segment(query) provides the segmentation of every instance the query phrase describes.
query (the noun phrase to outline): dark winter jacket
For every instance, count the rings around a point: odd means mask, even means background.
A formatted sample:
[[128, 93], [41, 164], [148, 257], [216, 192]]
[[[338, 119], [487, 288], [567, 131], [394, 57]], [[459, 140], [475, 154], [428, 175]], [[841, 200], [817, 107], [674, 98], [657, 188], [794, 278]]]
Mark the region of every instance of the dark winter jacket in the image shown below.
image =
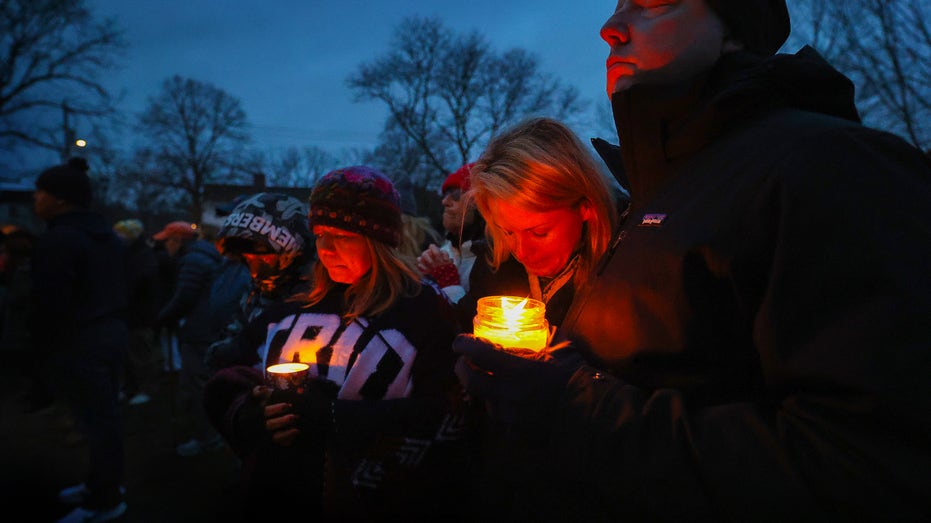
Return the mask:
[[[314, 392], [308, 392], [301, 404], [322, 403], [321, 409], [294, 407], [301, 417], [307, 420], [305, 450], [290, 459], [323, 465], [322, 453], [317, 460], [311, 456], [326, 449], [325, 507], [338, 520], [393, 521], [402, 516], [416, 520], [429, 516], [462, 519], [461, 495], [467, 492], [472, 480], [458, 380], [453, 373], [455, 358], [450, 345], [457, 331], [450, 306], [437, 287], [425, 283], [419, 296], [402, 298], [392, 309], [375, 318], [361, 318], [347, 325], [341, 319], [344, 286], [336, 287], [324, 300], [307, 309], [292, 301], [266, 311], [254, 324], [260, 324], [267, 337], [261, 348], [262, 368], [273, 363], [298, 361], [310, 363]], [[208, 415], [230, 444], [244, 457], [251, 470], [262, 469], [261, 458], [267, 451], [259, 435], [262, 431], [243, 421], [255, 409], [248, 397], [253, 386], [261, 382], [261, 373], [241, 366], [220, 370], [208, 383], [206, 394]], [[278, 483], [275, 478], [290, 471], [264, 471], [269, 477], [250, 477], [252, 484]], [[314, 470], [307, 470], [299, 481], [313, 484]]]
[[128, 299], [128, 304], [126, 314], [127, 323], [130, 329], [135, 329], [151, 327], [159, 311], [159, 263], [156, 253], [143, 237], [139, 237], [126, 248], [126, 268]]
[[70, 353], [68, 358], [97, 357], [113, 361], [122, 358], [119, 341], [126, 342], [124, 311], [127, 303], [124, 270], [124, 245], [100, 214], [84, 210], [65, 213], [49, 220], [47, 232], [39, 237], [32, 263], [33, 290], [35, 307], [33, 313], [35, 349], [42, 354], [55, 353]]
[[557, 338], [569, 338], [600, 367], [584, 367], [572, 377], [554, 422], [550, 453], [555, 474], [587, 496], [590, 511], [607, 519], [692, 521], [916, 521], [931, 518], [931, 330], [931, 170], [920, 153], [897, 137], [861, 126], [852, 102], [853, 85], [808, 49], [760, 60], [742, 53], [724, 57], [715, 70], [686, 89], [635, 86], [612, 100], [632, 203], [617, 249], [589, 293], [578, 297]]
[[278, 280], [275, 288], [270, 292], [261, 292], [258, 285], [253, 285], [239, 308], [228, 320], [221, 330], [221, 336], [209, 347], [206, 357], [206, 362], [213, 370], [240, 365], [253, 366], [259, 363], [259, 349], [264, 341], [265, 334], [264, 325], [252, 324], [251, 331], [244, 333], [250, 324], [267, 310], [272, 309], [287, 301], [298, 300], [309, 293], [310, 280], [308, 275], [312, 272], [312, 262], [301, 264], [295, 263], [285, 269]]
[[211, 315], [210, 304], [210, 292], [212, 283], [220, 269], [223, 258], [211, 242], [203, 240], [196, 240], [188, 245], [180, 260], [178, 275], [173, 296], [160, 312], [157, 321], [160, 325], [172, 324], [183, 319], [178, 330], [178, 338], [181, 343], [208, 343], [216, 340], [218, 332]]

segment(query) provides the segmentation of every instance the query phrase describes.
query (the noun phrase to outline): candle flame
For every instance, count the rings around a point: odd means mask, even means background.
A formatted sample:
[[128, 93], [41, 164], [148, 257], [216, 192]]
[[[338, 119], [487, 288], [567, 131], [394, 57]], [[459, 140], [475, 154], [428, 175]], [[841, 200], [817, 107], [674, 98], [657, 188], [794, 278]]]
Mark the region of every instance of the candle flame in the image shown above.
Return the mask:
[[516, 330], [518, 321], [520, 320], [524, 308], [528, 300], [525, 298], [520, 302], [512, 306], [508, 306], [506, 298], [503, 297], [501, 301], [501, 310], [508, 328], [512, 330]]
[[309, 369], [309, 367], [306, 363], [294, 362], [292, 363], [287, 363], [277, 364], [267, 367], [267, 372], [274, 374], [287, 374], [297, 372], [305, 371]]

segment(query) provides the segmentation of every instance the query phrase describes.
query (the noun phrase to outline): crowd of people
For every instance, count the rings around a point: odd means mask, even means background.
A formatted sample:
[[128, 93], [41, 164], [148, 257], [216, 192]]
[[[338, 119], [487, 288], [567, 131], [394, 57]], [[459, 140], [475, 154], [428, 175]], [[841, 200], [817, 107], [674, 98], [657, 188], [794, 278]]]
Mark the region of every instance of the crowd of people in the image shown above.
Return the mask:
[[[808, 46], [793, 54], [778, 54], [791, 25], [784, 0], [688, 0], [649, 2], [621, 0], [600, 31], [608, 50], [607, 82], [618, 142], [597, 141], [599, 160], [565, 123], [546, 117], [527, 118], [494, 135], [479, 157], [450, 171], [441, 186], [441, 234], [418, 212], [402, 179], [366, 165], [339, 167], [314, 182], [308, 203], [277, 193], [243, 194], [217, 231], [179, 220], [148, 236], [137, 218], [110, 224], [92, 208], [88, 164], [79, 158], [48, 169], [36, 179], [35, 211], [49, 226], [41, 236], [12, 231], [3, 237], [3, 340], [25, 351], [40, 349], [56, 373], [52, 381], [33, 374], [31, 396], [38, 405], [52, 397], [69, 404], [89, 439], [87, 481], [59, 492], [60, 501], [76, 506], [62, 521], [110, 521], [125, 514], [121, 398], [130, 406], [148, 401], [155, 372], [178, 369], [191, 432], [175, 451], [190, 458], [225, 445], [241, 460], [241, 512], [249, 522], [296, 516], [314, 521], [619, 521], [927, 521], [931, 516], [931, 160], [899, 137], [861, 125], [850, 82]], [[532, 298], [544, 304], [549, 336], [541, 351], [501, 345], [472, 333], [478, 299], [498, 295]], [[288, 363], [303, 374], [293, 389], [280, 389], [267, 369]]]

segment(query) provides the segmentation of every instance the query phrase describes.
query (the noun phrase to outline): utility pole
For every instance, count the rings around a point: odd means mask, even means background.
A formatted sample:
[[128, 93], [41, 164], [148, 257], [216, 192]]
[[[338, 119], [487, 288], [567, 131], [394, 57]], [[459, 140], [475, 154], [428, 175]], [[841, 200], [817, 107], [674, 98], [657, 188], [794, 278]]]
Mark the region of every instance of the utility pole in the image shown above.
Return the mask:
[[63, 129], [63, 136], [64, 140], [63, 147], [61, 151], [61, 159], [64, 164], [72, 154], [72, 148], [76, 137], [74, 129], [70, 127], [69, 118], [71, 111], [66, 99], [63, 99], [62, 103]]

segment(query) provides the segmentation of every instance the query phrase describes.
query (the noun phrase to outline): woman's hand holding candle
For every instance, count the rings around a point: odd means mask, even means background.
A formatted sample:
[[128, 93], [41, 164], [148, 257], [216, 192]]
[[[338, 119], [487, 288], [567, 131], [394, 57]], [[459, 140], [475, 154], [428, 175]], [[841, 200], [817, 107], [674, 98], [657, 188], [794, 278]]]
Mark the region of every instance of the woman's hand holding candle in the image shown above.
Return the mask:
[[523, 354], [541, 351], [546, 347], [550, 336], [549, 326], [545, 316], [545, 306], [543, 302], [527, 298], [511, 296], [487, 296], [478, 300], [477, 313], [473, 321], [473, 331], [475, 336], [485, 339], [502, 348], [510, 350], [524, 349], [516, 352]]
[[270, 393], [270, 399], [264, 409], [266, 429], [269, 433], [273, 442], [283, 446], [291, 446], [308, 437], [321, 437], [326, 435], [331, 428], [333, 419], [333, 402], [338, 391], [335, 384], [327, 380], [317, 379], [310, 379], [299, 394], [292, 395], [281, 401], [276, 401], [277, 395]]
[[546, 424], [570, 378], [583, 362], [576, 351], [567, 347], [561, 347], [555, 352], [552, 346], [533, 359], [519, 356], [500, 350], [500, 346], [469, 334], [460, 334], [453, 342], [453, 351], [463, 356], [457, 363], [455, 371], [466, 392], [476, 398], [485, 400], [490, 416], [530, 435], [537, 435]]

